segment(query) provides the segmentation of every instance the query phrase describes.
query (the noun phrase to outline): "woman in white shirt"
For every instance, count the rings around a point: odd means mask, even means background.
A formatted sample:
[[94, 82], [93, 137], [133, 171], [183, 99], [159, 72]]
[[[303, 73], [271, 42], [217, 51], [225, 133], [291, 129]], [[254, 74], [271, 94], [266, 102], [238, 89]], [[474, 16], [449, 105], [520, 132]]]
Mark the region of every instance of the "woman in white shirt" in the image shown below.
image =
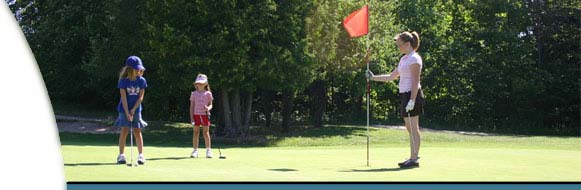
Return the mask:
[[370, 70], [367, 74], [367, 76], [371, 81], [388, 82], [399, 77], [399, 91], [401, 103], [400, 106], [400, 115], [404, 120], [406, 128], [410, 136], [410, 158], [403, 162], [397, 164], [402, 168], [406, 168], [419, 167], [418, 156], [420, 144], [419, 116], [423, 111], [423, 107], [425, 103], [423, 93], [421, 89], [420, 78], [422, 66], [422, 57], [416, 52], [419, 47], [420, 42], [419, 35], [415, 32], [404, 32], [397, 35], [394, 39], [401, 53], [405, 54], [401, 59], [396, 69], [391, 72], [391, 74], [383, 75], [374, 75]]

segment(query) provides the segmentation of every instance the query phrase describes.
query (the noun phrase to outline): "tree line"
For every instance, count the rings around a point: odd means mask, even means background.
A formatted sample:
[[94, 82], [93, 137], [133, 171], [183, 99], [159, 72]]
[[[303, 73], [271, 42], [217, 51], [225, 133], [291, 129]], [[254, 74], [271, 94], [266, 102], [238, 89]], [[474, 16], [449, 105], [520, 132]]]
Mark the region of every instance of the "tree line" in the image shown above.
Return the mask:
[[[7, 1], [23, 30], [40, 68], [52, 102], [67, 102], [113, 112], [120, 98], [116, 89], [118, 73], [128, 55], [139, 55], [144, 61], [149, 86], [144, 103], [144, 118], [151, 120], [188, 121], [188, 96], [194, 88], [192, 84], [198, 72], [207, 74], [215, 99], [214, 120], [220, 125], [219, 132], [232, 136], [247, 135], [251, 125], [271, 126], [273, 130], [287, 131], [295, 125], [356, 124], [365, 122], [365, 50], [368, 42], [371, 49], [371, 68], [374, 73], [387, 73], [394, 69], [401, 55], [393, 42], [394, 35], [403, 31], [417, 31], [422, 39], [419, 51], [425, 63], [421, 79], [427, 102], [422, 126], [464, 130], [532, 134], [575, 135], [580, 133], [581, 2], [571, 0], [518, 0], [494, 1], [440, 0], [374, 1], [370, 5], [370, 36], [351, 39], [341, 26], [342, 19], [365, 4], [361, 1], [289, 0], [261, 0], [251, 1], [229, 0], [183, 0], [39, 1], [33, 0]], [[372, 123], [380, 123], [398, 118], [397, 83], [373, 83], [371, 95]]]

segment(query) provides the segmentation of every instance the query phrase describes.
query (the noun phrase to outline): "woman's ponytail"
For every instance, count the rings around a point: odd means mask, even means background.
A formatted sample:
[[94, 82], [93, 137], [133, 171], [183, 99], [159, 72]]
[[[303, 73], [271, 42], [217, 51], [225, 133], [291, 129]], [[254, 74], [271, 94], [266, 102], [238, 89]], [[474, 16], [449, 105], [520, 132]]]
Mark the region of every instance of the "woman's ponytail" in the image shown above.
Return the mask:
[[415, 52], [416, 51], [418, 50], [420, 44], [420, 40], [419, 35], [417, 32], [413, 31], [412, 33], [411, 31], [411, 34], [413, 38], [413, 39], [410, 44], [411, 44], [411, 45]]

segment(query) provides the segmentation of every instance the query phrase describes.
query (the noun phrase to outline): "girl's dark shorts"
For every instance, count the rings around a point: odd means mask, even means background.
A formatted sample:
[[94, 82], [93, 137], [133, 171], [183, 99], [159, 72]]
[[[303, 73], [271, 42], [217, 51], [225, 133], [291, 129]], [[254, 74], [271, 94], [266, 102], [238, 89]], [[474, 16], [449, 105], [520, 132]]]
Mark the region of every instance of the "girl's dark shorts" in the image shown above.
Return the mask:
[[[421, 89], [419, 89], [416, 96], [415, 105], [413, 110], [409, 112], [409, 116], [414, 117], [412, 116], [417, 116], [424, 113], [425, 99], [423, 92]], [[411, 91], [409, 92], [399, 93], [400, 97], [400, 114], [402, 118], [408, 117], [408, 113], [405, 109], [409, 100], [411, 95]]]

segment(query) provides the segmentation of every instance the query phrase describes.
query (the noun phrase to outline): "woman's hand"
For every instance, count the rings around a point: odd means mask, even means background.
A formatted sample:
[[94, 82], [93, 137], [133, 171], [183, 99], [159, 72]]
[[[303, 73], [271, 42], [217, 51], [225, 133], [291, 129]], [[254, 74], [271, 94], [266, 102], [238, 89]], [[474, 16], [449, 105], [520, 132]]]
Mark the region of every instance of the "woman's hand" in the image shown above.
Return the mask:
[[409, 100], [407, 106], [405, 108], [407, 112], [409, 112], [413, 110], [415, 105], [415, 101], [413, 100]]
[[366, 73], [366, 77], [368, 80], [373, 81], [374, 74], [370, 71], [372, 70], [367, 70]]

